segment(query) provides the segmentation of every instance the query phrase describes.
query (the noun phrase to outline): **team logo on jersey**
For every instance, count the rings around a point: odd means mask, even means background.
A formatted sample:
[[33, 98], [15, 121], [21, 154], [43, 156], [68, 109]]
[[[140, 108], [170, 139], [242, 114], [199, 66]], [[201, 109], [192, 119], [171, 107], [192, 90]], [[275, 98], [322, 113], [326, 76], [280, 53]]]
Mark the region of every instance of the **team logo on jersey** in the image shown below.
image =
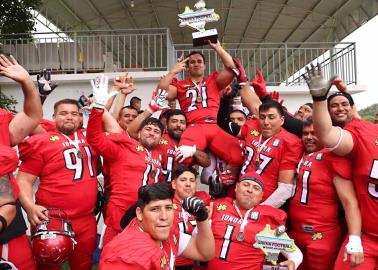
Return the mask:
[[161, 269], [165, 269], [166, 265], [167, 265], [168, 261], [167, 255], [165, 255], [161, 257], [160, 261], [160, 265]]
[[258, 130], [254, 129], [249, 133], [253, 136], [259, 136], [259, 134], [260, 134]]
[[223, 204], [218, 204], [216, 207], [217, 210], [220, 211], [225, 211], [227, 209], [227, 205]]
[[272, 146], [277, 147], [280, 143], [280, 139], [275, 139], [273, 143], [272, 142]]
[[141, 152], [144, 151], [144, 147], [140, 145], [137, 145], [135, 149], [136, 149], [137, 152]]
[[315, 240], [313, 241], [317, 240], [321, 240], [323, 237], [321, 232], [317, 232], [319, 233], [314, 233], [312, 236], [312, 240]]
[[164, 145], [168, 145], [168, 141], [164, 139], [161, 139], [159, 143], [160, 144]]
[[177, 210], [178, 209], [178, 205], [175, 203], [174, 202], [172, 206], [174, 210]]
[[321, 160], [323, 155], [323, 153], [318, 153], [315, 158], [315, 160]]
[[57, 141], [60, 140], [59, 136], [56, 135], [52, 136], [48, 139], [53, 142], [53, 141]]
[[192, 87], [192, 85], [188, 84], [184, 84], [183, 87], [186, 88]]
[[252, 212], [250, 216], [251, 219], [253, 220], [257, 220], [259, 217], [259, 212]]

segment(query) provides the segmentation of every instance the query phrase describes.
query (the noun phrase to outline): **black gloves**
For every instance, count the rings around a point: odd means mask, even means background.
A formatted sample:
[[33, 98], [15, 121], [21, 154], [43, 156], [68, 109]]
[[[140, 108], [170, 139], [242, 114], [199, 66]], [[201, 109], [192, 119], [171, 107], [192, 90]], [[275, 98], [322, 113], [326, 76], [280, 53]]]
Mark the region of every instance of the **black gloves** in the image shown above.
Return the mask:
[[203, 201], [200, 199], [196, 197], [188, 197], [183, 201], [182, 206], [184, 210], [185, 210], [192, 215], [195, 216], [197, 221], [202, 222], [200, 221], [205, 221], [208, 217], [208, 212], [206, 207]]
[[210, 176], [208, 181], [209, 185], [209, 194], [210, 194], [212, 198], [219, 198], [228, 196], [226, 191], [223, 187], [223, 185], [219, 178], [219, 176]]

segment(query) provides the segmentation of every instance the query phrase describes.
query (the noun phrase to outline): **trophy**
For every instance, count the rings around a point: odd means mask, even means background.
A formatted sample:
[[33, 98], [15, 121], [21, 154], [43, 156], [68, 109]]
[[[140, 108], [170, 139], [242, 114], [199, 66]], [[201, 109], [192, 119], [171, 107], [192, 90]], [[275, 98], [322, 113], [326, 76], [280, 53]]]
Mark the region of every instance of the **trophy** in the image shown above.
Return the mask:
[[262, 250], [265, 255], [265, 261], [270, 264], [263, 263], [263, 270], [287, 270], [287, 267], [279, 266], [277, 264], [278, 257], [281, 251], [288, 252], [292, 252], [296, 250], [296, 247], [294, 243], [293, 239], [290, 239], [285, 231], [286, 229], [284, 225], [279, 226], [273, 231], [268, 223], [264, 229], [255, 236], [256, 241], [253, 246]]
[[193, 46], [202, 46], [208, 44], [207, 40], [209, 40], [213, 43], [217, 43], [218, 38], [218, 34], [216, 29], [205, 30], [205, 24], [209, 22], [215, 22], [219, 20], [219, 15], [213, 11], [215, 9], [206, 9], [206, 4], [204, 0], [199, 0], [194, 6], [196, 10], [194, 11], [187, 6], [185, 7], [185, 11], [178, 15], [180, 24], [178, 25], [181, 27], [189, 27], [197, 31], [192, 33], [193, 41]]

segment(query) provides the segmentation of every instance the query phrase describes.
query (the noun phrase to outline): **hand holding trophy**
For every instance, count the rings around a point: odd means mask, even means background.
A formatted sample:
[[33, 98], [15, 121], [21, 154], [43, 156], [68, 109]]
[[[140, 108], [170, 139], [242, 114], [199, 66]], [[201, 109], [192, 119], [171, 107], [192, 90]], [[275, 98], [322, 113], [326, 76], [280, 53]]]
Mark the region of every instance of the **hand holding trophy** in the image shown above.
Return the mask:
[[[260, 233], [256, 234], [256, 241], [254, 245], [255, 248], [260, 248], [264, 253], [266, 262], [263, 266], [263, 270], [288, 270], [295, 269], [299, 265], [302, 260], [301, 255], [300, 257], [297, 252], [296, 254], [297, 248], [292, 238], [291, 240], [285, 231], [287, 230], [284, 225], [279, 226], [273, 231], [268, 223]], [[278, 257], [281, 252], [289, 259], [284, 262], [277, 265]], [[295, 256], [290, 256], [292, 254]]]
[[187, 6], [185, 7], [185, 11], [177, 16], [179, 16], [180, 27], [189, 27], [197, 31], [192, 33], [193, 41], [193, 46], [201, 46], [209, 44], [209, 40], [212, 43], [217, 43], [218, 38], [218, 34], [216, 29], [205, 30], [205, 24], [209, 22], [215, 22], [219, 20], [219, 15], [213, 11], [215, 9], [207, 9], [206, 4], [204, 0], [199, 0], [194, 6], [196, 10], [194, 11]]

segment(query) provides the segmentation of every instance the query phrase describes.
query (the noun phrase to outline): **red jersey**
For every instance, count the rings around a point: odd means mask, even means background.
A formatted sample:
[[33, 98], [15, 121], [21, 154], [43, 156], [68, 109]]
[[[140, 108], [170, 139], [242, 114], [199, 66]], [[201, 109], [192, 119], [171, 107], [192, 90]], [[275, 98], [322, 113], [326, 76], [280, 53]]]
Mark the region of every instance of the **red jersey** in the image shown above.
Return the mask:
[[339, 227], [338, 214], [339, 202], [337, 193], [333, 183], [334, 176], [338, 175], [346, 179], [352, 179], [352, 163], [348, 159], [338, 156], [324, 149], [319, 151], [304, 155], [299, 166], [295, 195], [290, 202], [288, 216], [290, 217], [292, 229], [300, 231], [319, 232], [334, 230]]
[[53, 121], [52, 121], [45, 119], [41, 119], [40, 124], [41, 127], [47, 132], [55, 132], [57, 131], [56, 127], [56, 123]]
[[[259, 249], [254, 248], [253, 245], [256, 241], [255, 236], [265, 228], [266, 224], [270, 224], [272, 229], [280, 225], [284, 225], [286, 220], [286, 213], [279, 209], [274, 208], [270, 206], [258, 205], [249, 213], [248, 222], [244, 230], [245, 239], [241, 242], [236, 239], [236, 236], [240, 230], [240, 227], [243, 220], [239, 215], [236, 209], [232, 198], [223, 198], [214, 201], [214, 205], [212, 217], [212, 228], [215, 240], [215, 258], [208, 262], [208, 270], [228, 269], [231, 270], [240, 269], [261, 270], [265, 256], [263, 252]], [[247, 212], [242, 213], [244, 216]]]
[[[0, 144], [6, 146], [11, 146], [10, 136], [9, 125], [13, 118], [13, 114], [8, 111], [5, 110], [0, 108]], [[9, 173], [10, 181], [11, 184], [13, 188], [15, 195], [16, 199], [18, 197], [19, 193], [19, 189], [14, 177], [13, 173]]]
[[87, 132], [88, 141], [99, 154], [103, 156], [107, 163], [109, 168], [110, 189], [110, 196], [109, 201], [124, 210], [129, 209], [137, 200], [137, 194], [139, 187], [156, 182], [158, 182], [161, 169], [161, 156], [158, 150], [149, 151], [141, 145], [141, 143], [133, 139], [126, 133], [111, 134], [107, 136], [102, 131], [102, 117], [103, 113], [94, 109], [91, 113], [88, 124]]
[[217, 122], [217, 116], [219, 108], [221, 94], [221, 90], [216, 83], [216, 79], [218, 75], [217, 70], [205, 78], [199, 83], [195, 84], [189, 79], [184, 80], [180, 81], [174, 78], [171, 84], [177, 88], [177, 98], [179, 102], [181, 110], [186, 114], [188, 124], [197, 123], [203, 123], [210, 122], [216, 124]]
[[175, 165], [176, 144], [174, 141], [168, 134], [164, 133], [159, 143], [159, 145], [157, 149], [160, 151], [162, 158], [162, 170], [161, 179], [171, 183], [172, 179], [172, 172]]
[[352, 136], [354, 145], [352, 151], [347, 156], [351, 158], [354, 166], [353, 175], [353, 180], [356, 190], [361, 213], [362, 227], [362, 232], [378, 237], [378, 228], [376, 224], [378, 217], [378, 126], [362, 120], [354, 119], [343, 128], [350, 132]]
[[155, 240], [148, 234], [142, 231], [134, 219], [129, 225], [108, 244], [104, 248], [101, 255], [99, 269], [107, 270], [130, 269], [161, 270], [169, 270], [173, 269], [175, 257], [178, 252], [179, 234], [170, 233], [169, 238], [166, 240], [161, 242], [161, 247], [159, 247]]
[[[182, 233], [186, 233], [187, 234], [192, 235], [193, 232], [196, 226], [196, 221], [195, 217], [190, 214], [182, 208], [182, 203], [176, 198], [178, 197], [174, 197], [173, 202], [173, 207], [175, 211], [174, 214], [174, 223], [175, 229]], [[205, 205], [208, 205], [210, 201], [210, 196], [206, 192], [200, 191], [196, 192], [194, 196], [200, 198], [204, 201]], [[193, 260], [187, 259], [183, 257], [177, 257], [175, 266], [180, 266], [189, 265], [193, 264]]]
[[0, 108], [0, 144], [2, 144], [6, 146], [11, 146], [9, 129], [9, 125], [13, 118], [13, 117], [12, 113]]
[[[245, 140], [245, 147], [244, 145], [245, 156], [244, 163], [241, 172], [243, 174], [251, 170], [262, 176], [265, 186], [263, 201], [269, 197], [274, 192], [278, 186], [277, 182], [278, 180], [279, 172], [283, 170], [295, 170], [303, 152], [303, 144], [299, 138], [282, 128], [280, 132], [269, 139], [265, 140], [261, 137], [261, 129], [258, 120], [247, 120], [241, 131], [241, 138]], [[259, 159], [257, 162], [257, 156], [259, 152]], [[256, 162], [260, 165], [255, 167]]]
[[[40, 182], [36, 196], [36, 203], [48, 208], [59, 208], [65, 211], [70, 218], [81, 217], [87, 215], [92, 215], [96, 203], [97, 189], [97, 180], [96, 176], [98, 155], [94, 150], [87, 142], [85, 135], [85, 130], [77, 130], [80, 151], [82, 154], [82, 158], [77, 157], [77, 151], [74, 145], [60, 133], [44, 133], [30, 137], [19, 145], [20, 157], [22, 163], [20, 167], [20, 171], [31, 174], [40, 178]], [[66, 135], [74, 141], [74, 134]]]

